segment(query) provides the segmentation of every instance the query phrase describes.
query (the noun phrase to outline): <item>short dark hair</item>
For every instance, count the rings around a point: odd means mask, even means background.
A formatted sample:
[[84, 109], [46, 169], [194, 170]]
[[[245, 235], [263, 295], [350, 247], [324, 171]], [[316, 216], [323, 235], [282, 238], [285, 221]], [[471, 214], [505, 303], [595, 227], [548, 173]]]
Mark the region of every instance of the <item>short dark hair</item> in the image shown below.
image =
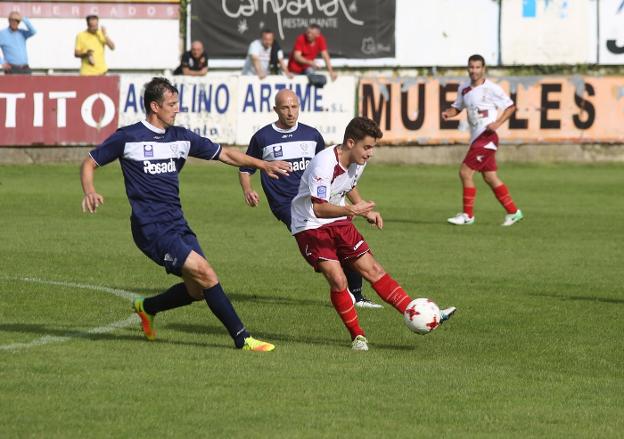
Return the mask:
[[473, 54], [475, 55], [471, 55], [468, 60], [468, 64], [471, 64], [469, 63], [475, 61], [479, 61], [482, 63], [482, 67], [486, 65], [484, 58], [479, 54]]
[[261, 30], [261, 34], [265, 34], [269, 33], [274, 34], [274, 31], [268, 28], [264, 28]]
[[320, 31], [321, 30], [321, 26], [319, 24], [315, 23], [310, 23], [312, 24], [309, 24], [308, 28], [312, 29], [316, 29]]
[[173, 94], [179, 94], [177, 88], [170, 83], [169, 80], [163, 77], [153, 77], [151, 81], [146, 84], [144, 90], [144, 105], [147, 116], [151, 113], [150, 102], [156, 102], [160, 105], [164, 98], [164, 94], [167, 90]]
[[375, 121], [366, 117], [355, 117], [350, 121], [345, 130], [343, 141], [343, 143], [346, 143], [347, 139], [351, 139], [356, 142], [363, 139], [368, 135], [376, 139], [379, 139], [383, 137], [383, 133]]
[[93, 19], [98, 20], [99, 22], [99, 18], [98, 15], [88, 15], [86, 18], [87, 25], [88, 23], [89, 25], [89, 21]]

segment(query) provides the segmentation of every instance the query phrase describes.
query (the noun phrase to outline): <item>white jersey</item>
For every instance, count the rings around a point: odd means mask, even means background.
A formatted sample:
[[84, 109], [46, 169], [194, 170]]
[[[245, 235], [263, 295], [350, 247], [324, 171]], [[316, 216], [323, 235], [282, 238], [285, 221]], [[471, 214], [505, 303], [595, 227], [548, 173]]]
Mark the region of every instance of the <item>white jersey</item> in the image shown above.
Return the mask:
[[298, 193], [291, 203], [291, 231], [293, 235], [305, 230], [320, 228], [324, 225], [347, 219], [346, 216], [331, 218], [319, 218], [314, 214], [313, 202], [328, 202], [335, 205], [344, 206], [346, 194], [355, 187], [366, 165], [351, 164], [346, 170], [338, 161], [337, 152], [338, 145], [334, 145], [321, 151], [311, 160], [301, 178]]
[[513, 105], [513, 102], [502, 89], [500, 86], [486, 79], [484, 83], [476, 87], [472, 87], [469, 81], [460, 84], [458, 91], [457, 98], [452, 106], [460, 111], [466, 108], [467, 112], [467, 117], [471, 132], [470, 141], [470, 145], [474, 142], [476, 138], [484, 132], [489, 124], [496, 121], [500, 110], [504, 110]]
[[[256, 69], [252, 57], [258, 56], [261, 67], [266, 74], [270, 74], [269, 69], [272, 47], [266, 48], [262, 45], [261, 39], [257, 39], [250, 43], [242, 72], [243, 75], [257, 75]], [[284, 57], [283, 52], [280, 48], [277, 53], [278, 60], [281, 61]]]

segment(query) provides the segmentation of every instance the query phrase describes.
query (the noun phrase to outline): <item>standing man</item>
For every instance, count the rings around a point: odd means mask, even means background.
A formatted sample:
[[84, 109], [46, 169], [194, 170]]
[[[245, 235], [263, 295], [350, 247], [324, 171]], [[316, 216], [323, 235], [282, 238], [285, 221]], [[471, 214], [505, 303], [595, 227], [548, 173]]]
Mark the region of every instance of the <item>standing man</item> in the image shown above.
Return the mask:
[[[365, 278], [381, 298], [402, 314], [412, 300], [396, 281], [388, 274], [372, 255], [366, 241], [353, 224], [353, 216], [361, 216], [380, 229], [384, 226], [380, 212], [374, 212], [375, 202], [363, 200], [356, 186], [368, 161], [373, 155], [375, 145], [382, 136], [382, 132], [373, 120], [362, 117], [355, 117], [346, 128], [342, 144], [327, 148], [313, 158], [302, 176], [298, 192], [291, 205], [292, 224], [291, 231], [297, 241], [301, 254], [316, 271], [322, 273], [329, 283], [331, 302], [351, 336], [353, 350], [368, 351], [368, 342], [358, 320], [357, 313], [348, 294], [344, 267], [349, 266]], [[447, 320], [456, 310], [454, 306], [441, 311], [441, 323]], [[347, 195], [353, 204], [347, 204], [345, 200]]]
[[523, 213], [515, 205], [507, 188], [497, 175], [497, 166], [495, 156], [499, 143], [499, 138], [496, 131], [504, 122], [508, 120], [515, 110], [513, 102], [498, 85], [485, 78], [485, 59], [480, 55], [472, 55], [468, 60], [468, 71], [470, 80], [461, 84], [458, 90], [457, 98], [450, 108], [442, 112], [442, 118], [446, 120], [457, 115], [466, 107], [471, 134], [469, 150], [461, 166], [459, 174], [463, 187], [463, 211], [452, 218], [448, 218], [448, 222], [455, 225], [470, 225], [474, 223], [475, 219], [473, 211], [476, 194], [476, 189], [473, 178], [475, 172], [481, 172], [485, 181], [492, 189], [496, 197], [507, 213], [501, 226], [510, 226], [523, 219]]
[[[316, 70], [322, 68], [315, 60], [320, 52], [331, 78], [333, 82], [337, 77], [332, 67], [330, 57], [327, 48], [327, 44], [325, 39], [321, 32], [320, 26], [316, 24], [310, 24], [305, 32], [301, 34], [296, 38], [294, 46], [289, 59], [288, 68], [291, 73], [298, 74], [304, 74], [308, 76], [312, 82], [318, 81], [320, 75], [316, 74]], [[315, 85], [324, 86], [324, 82]], [[322, 81], [326, 81], [324, 76]]]
[[145, 86], [144, 103], [147, 115], [145, 120], [118, 130], [88, 155], [81, 165], [81, 181], [84, 193], [82, 204], [83, 211], [93, 213], [104, 201], [94, 188], [94, 170], [119, 158], [124, 177], [127, 195], [132, 208], [131, 227], [135, 244], [143, 253], [170, 273], [182, 278], [184, 282], [173, 285], [165, 292], [153, 297], [135, 299], [133, 309], [140, 317], [144, 334], [148, 340], [156, 339], [154, 319], [157, 313], [190, 304], [194, 301], [205, 300], [211, 310], [225, 326], [233, 340], [236, 348], [254, 351], [270, 351], [275, 348], [272, 344], [257, 340], [250, 336], [223, 290], [216, 273], [205, 257], [196, 237], [184, 218], [179, 197], [179, 182], [178, 175], [189, 156], [218, 161], [234, 166], [247, 166], [260, 168], [270, 177], [287, 176], [290, 164], [280, 161], [268, 162], [252, 158], [234, 149], [227, 149], [182, 127], [173, 126], [179, 107], [178, 90], [165, 78], [154, 78]]
[[[29, 66], [26, 47], [26, 40], [34, 35], [37, 32], [27, 17], [22, 17], [18, 11], [11, 11], [8, 17], [9, 25], [10, 26], [0, 32], [0, 48], [2, 51], [4, 59], [0, 58], [1, 63], [5, 74], [31, 74], [31, 70]], [[20, 22], [23, 22], [27, 29], [19, 29]]]
[[174, 75], [197, 76], [205, 76], [208, 71], [208, 57], [202, 42], [196, 40], [191, 43], [191, 49], [182, 54], [180, 64], [173, 73]]
[[[298, 97], [292, 90], [282, 89], [276, 94], [274, 110], [278, 117], [277, 121], [262, 128], [255, 133], [250, 142], [247, 152], [249, 156], [270, 161], [277, 160], [286, 160], [292, 164], [292, 171], [289, 176], [275, 180], [270, 178], [264, 172], [261, 176], [261, 183], [269, 204], [271, 211], [278, 220], [284, 223], [289, 230], [291, 226], [291, 202], [297, 194], [301, 178], [310, 161], [316, 154], [325, 149], [325, 142], [319, 131], [307, 125], [298, 122], [299, 111], [300, 107]], [[349, 290], [353, 296], [356, 306], [363, 308], [379, 308], [383, 307], [362, 296], [362, 276], [352, 270], [345, 270], [348, 280]], [[255, 168], [247, 167], [240, 167], [239, 179], [246, 203], [251, 207], [257, 206], [260, 200], [258, 194], [252, 187], [251, 177], [255, 172]]]
[[273, 73], [277, 74], [280, 70], [291, 79], [293, 75], [289, 71], [282, 49], [275, 40], [275, 36], [273, 31], [268, 29], [263, 29], [261, 33], [261, 38], [253, 41], [249, 46], [242, 72], [243, 75], [255, 75], [262, 79]]
[[87, 29], [79, 33], [76, 38], [75, 47], [75, 57], [81, 58], [81, 63], [80, 74], [88, 76], [105, 75], [108, 69], [105, 59], [105, 46], [108, 46], [110, 50], [115, 50], [115, 45], [108, 35], [104, 26], [99, 27], [99, 17], [96, 15], [90, 15], [86, 17]]

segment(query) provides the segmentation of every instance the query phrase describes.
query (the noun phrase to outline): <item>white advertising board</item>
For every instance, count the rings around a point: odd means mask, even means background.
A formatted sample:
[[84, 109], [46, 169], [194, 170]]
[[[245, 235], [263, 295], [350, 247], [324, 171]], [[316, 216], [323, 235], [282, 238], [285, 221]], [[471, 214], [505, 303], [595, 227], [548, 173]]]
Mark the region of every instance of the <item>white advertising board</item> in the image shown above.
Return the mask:
[[500, 30], [501, 28], [501, 52], [503, 65], [571, 64], [588, 63], [597, 63], [597, 0], [504, 0], [502, 4]]
[[[209, 75], [201, 78], [181, 76], [175, 76], [169, 78], [179, 91], [180, 111], [176, 118], [176, 125], [183, 126], [218, 143], [233, 144], [236, 137], [236, 129], [238, 80], [237, 76]], [[152, 75], [132, 74], [126, 74], [120, 76], [119, 126], [123, 126], [135, 123], [145, 118], [142, 94], [143, 86], [152, 79]]]
[[327, 143], [342, 141], [344, 129], [348, 123], [355, 115], [355, 101], [356, 81], [354, 77], [340, 76], [335, 82], [329, 80], [323, 89], [310, 86], [306, 76], [296, 77], [290, 80], [283, 76], [272, 76], [260, 81], [257, 77], [249, 76], [240, 76], [239, 81], [239, 100], [237, 108], [238, 120], [236, 143], [240, 145], [247, 145], [255, 131], [265, 125], [275, 121], [277, 117], [273, 109], [275, 96], [278, 91], [284, 88], [290, 88], [296, 93], [300, 100], [301, 107], [299, 120], [319, 130]]
[[478, 53], [484, 56], [487, 64], [494, 65], [498, 63], [498, 3], [490, 0], [473, 0], [469, 1], [441, 0], [432, 1], [424, 0], [398, 0], [396, 16], [396, 55], [398, 64], [404, 66], [459, 66], [466, 65], [468, 57], [473, 54]]
[[[187, 128], [218, 143], [228, 144], [247, 145], [255, 131], [265, 125], [273, 122], [278, 119], [273, 109], [276, 92], [284, 88], [290, 88], [299, 96], [301, 105], [300, 121], [318, 129], [328, 143], [341, 141], [346, 126], [355, 114], [356, 79], [352, 77], [340, 77], [334, 82], [329, 81], [324, 88], [310, 87], [306, 76], [300, 76], [291, 80], [282, 76], [270, 76], [262, 80], [254, 76], [220, 75], [209, 74], [201, 78], [181, 76], [174, 76], [169, 78], [179, 91], [180, 112], [176, 118], [176, 124]], [[153, 76], [142, 74], [125, 74], [120, 76], [119, 127], [135, 123], [145, 118], [142, 97], [142, 91], [144, 84], [150, 81]]]
[[624, 0], [600, 0], [599, 5], [600, 34], [599, 51], [599, 64], [618, 65], [624, 65]]

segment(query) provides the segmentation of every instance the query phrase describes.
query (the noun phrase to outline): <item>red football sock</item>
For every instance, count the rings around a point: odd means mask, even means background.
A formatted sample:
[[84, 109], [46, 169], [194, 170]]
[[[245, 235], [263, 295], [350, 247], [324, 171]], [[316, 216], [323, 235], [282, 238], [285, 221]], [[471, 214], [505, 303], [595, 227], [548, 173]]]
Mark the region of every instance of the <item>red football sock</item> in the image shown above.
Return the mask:
[[514, 213], [518, 210], [512, 199], [506, 186], [503, 184], [493, 189], [494, 194], [503, 207], [504, 207], [508, 214]]
[[476, 195], [476, 187], [464, 187], [463, 190], [463, 212], [467, 214], [471, 219], [474, 215], [473, 212]]
[[331, 291], [330, 293], [331, 301], [333, 305], [347, 329], [350, 331], [352, 341], [358, 335], [366, 336], [360, 325], [355, 307], [349, 294], [347, 289], [340, 291]]
[[397, 310], [403, 314], [408, 305], [412, 300], [402, 288], [387, 272], [382, 278], [372, 284], [372, 287], [383, 300], [397, 309]]

